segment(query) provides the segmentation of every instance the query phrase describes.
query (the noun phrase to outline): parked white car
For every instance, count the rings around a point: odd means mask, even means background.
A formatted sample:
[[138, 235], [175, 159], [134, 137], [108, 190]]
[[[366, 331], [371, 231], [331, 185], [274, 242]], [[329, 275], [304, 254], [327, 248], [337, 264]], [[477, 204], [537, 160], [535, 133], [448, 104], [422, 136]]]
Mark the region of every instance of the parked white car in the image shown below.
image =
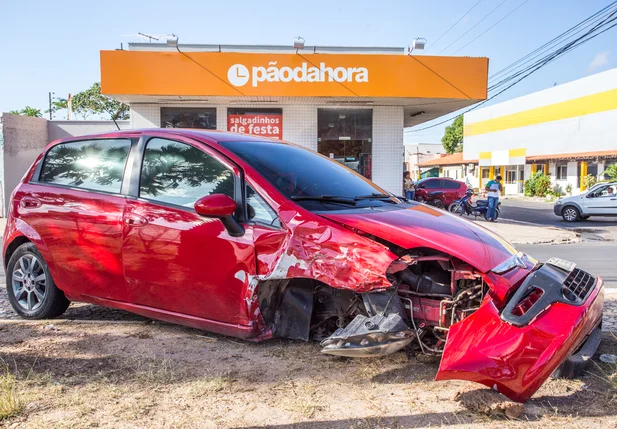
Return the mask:
[[564, 220], [571, 222], [575, 222], [582, 219], [586, 219], [592, 216], [617, 216], [617, 182], [601, 183], [595, 185], [587, 191], [577, 196], [572, 196], [560, 199], [555, 203], [554, 212], [557, 216], [562, 216]]

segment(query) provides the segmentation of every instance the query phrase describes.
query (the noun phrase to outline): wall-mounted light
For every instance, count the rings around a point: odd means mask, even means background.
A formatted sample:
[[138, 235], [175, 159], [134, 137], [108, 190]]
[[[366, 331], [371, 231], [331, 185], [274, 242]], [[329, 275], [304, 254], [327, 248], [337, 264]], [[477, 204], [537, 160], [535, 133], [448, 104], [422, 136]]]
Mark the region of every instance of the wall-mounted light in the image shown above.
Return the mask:
[[412, 46], [408, 48], [408, 54], [410, 54], [415, 50], [421, 51], [425, 48], [427, 41], [425, 38], [417, 38], [413, 40], [412, 45]]
[[166, 41], [167, 45], [171, 47], [177, 47], [178, 45], [178, 36], [174, 35], [176, 34], [170, 34], [172, 35], [168, 35]]
[[304, 49], [305, 43], [305, 39], [299, 36], [295, 38], [294, 39], [293, 44], [293, 48], [296, 49], [296, 54], [299, 49]]

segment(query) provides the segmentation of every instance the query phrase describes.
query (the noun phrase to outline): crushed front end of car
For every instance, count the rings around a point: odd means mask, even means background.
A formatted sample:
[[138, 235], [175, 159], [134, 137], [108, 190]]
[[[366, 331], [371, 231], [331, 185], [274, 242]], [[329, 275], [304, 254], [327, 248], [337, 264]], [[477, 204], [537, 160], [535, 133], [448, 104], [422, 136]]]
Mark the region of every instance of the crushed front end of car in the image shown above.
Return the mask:
[[521, 253], [490, 231], [440, 211], [416, 204], [403, 208], [327, 214], [322, 216], [334, 222], [326, 227], [298, 222], [293, 236], [279, 238], [287, 243], [285, 254], [263, 260], [271, 261], [247, 302], [252, 303], [251, 310], [262, 316], [265, 332], [262, 338], [279, 337], [320, 341], [325, 354], [353, 357], [383, 356], [404, 349], [409, 354], [429, 354], [442, 357], [436, 380], [461, 379], [484, 384], [517, 401], [528, 400], [551, 374], [571, 376], [573, 357], [580, 351], [592, 356], [597, 346], [603, 306], [602, 280], [565, 261], [552, 259], [543, 264]]

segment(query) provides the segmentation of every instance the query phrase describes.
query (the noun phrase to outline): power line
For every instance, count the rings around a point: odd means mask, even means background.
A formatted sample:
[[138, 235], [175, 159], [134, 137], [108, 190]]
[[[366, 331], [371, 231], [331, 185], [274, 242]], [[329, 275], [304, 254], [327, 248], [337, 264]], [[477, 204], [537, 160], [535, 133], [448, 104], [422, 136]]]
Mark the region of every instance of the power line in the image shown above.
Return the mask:
[[[474, 110], [508, 90], [540, 69], [570, 51], [588, 42], [596, 37], [617, 26], [617, 22], [594, 35], [593, 33], [610, 23], [617, 20], [617, 18], [608, 19], [617, 13], [617, 10], [605, 18], [604, 21], [594, 27], [582, 36], [572, 41], [538, 61], [533, 65], [528, 68], [528, 72], [506, 87], [495, 94], [492, 95], [485, 100], [464, 111], [456, 116], [467, 113]], [[414, 130], [405, 130], [408, 132], [418, 132], [444, 124], [455, 118], [450, 116], [450, 118], [429, 126]]]
[[425, 49], [425, 51], [431, 47], [436, 44], [453, 28], [479, 4], [482, 0], [478, 0], [467, 12], [463, 15], [439, 37], [436, 41], [431, 44], [429, 48]]
[[[523, 57], [504, 68], [493, 74], [489, 79], [493, 79], [509, 70], [513, 67], [542, 50], [549, 47], [557, 42], [578, 28], [582, 26], [587, 22], [602, 14], [606, 10], [611, 8], [613, 5], [617, 4], [617, 0], [589, 17], [567, 30], [548, 42], [537, 48]], [[575, 34], [579, 33], [584, 27], [578, 30]], [[522, 63], [524, 64], [530, 61], [529, 60]], [[594, 24], [592, 23], [586, 25], [589, 26]]]
[[445, 48], [441, 50], [438, 54], [440, 54], [446, 50], [451, 46], [459, 41], [467, 34], [471, 31], [481, 23], [500, 7], [508, 0], [504, 0], [500, 3], [479, 21], [468, 30], [462, 35]]
[[461, 50], [467, 47], [476, 40], [484, 34], [490, 30], [504, 20], [530, 0], [525, 0], [514, 9], [491, 26], [477, 36], [469, 42], [451, 54], [451, 55], [455, 55], [457, 53]]
[[[535, 65], [540, 63], [550, 58], [555, 54], [553, 52], [544, 56], [532, 64], [518, 71], [511, 74], [510, 76], [506, 77], [499, 82], [493, 85], [488, 87], [488, 92], [493, 91], [499, 87], [514, 79], [522, 74], [535, 67]], [[613, 21], [617, 18], [609, 19], [610, 18], [617, 13], [617, 9], [611, 13], [607, 13], [605, 17], [602, 18], [604, 21], [596, 25], [590, 30], [582, 36], [568, 43], [561, 48], [554, 52], [559, 52], [561, 54], [560, 50], [567, 48], [569, 49], [571, 46], [598, 29], [599, 28]]]

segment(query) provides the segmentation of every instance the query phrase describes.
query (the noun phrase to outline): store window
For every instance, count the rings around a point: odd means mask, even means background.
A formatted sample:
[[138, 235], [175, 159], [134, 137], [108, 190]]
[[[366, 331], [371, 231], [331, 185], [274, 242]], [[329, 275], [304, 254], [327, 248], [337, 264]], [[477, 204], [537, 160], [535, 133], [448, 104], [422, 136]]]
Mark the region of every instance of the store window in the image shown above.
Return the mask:
[[485, 168], [481, 167], [482, 171], [482, 179], [489, 179], [490, 177], [490, 168]]
[[229, 108], [227, 114], [227, 130], [231, 132], [235, 132], [244, 134], [248, 134], [271, 138], [282, 139], [282, 125], [283, 121], [282, 114], [282, 109], [243, 109]]
[[216, 129], [216, 108], [189, 108], [167, 107], [161, 107], [161, 128], [187, 128], [210, 129]]
[[318, 109], [318, 152], [337, 161], [367, 178], [372, 179], [372, 131], [373, 113], [372, 109]]
[[561, 162], [556, 164], [556, 180], [567, 180], [567, 162]]

